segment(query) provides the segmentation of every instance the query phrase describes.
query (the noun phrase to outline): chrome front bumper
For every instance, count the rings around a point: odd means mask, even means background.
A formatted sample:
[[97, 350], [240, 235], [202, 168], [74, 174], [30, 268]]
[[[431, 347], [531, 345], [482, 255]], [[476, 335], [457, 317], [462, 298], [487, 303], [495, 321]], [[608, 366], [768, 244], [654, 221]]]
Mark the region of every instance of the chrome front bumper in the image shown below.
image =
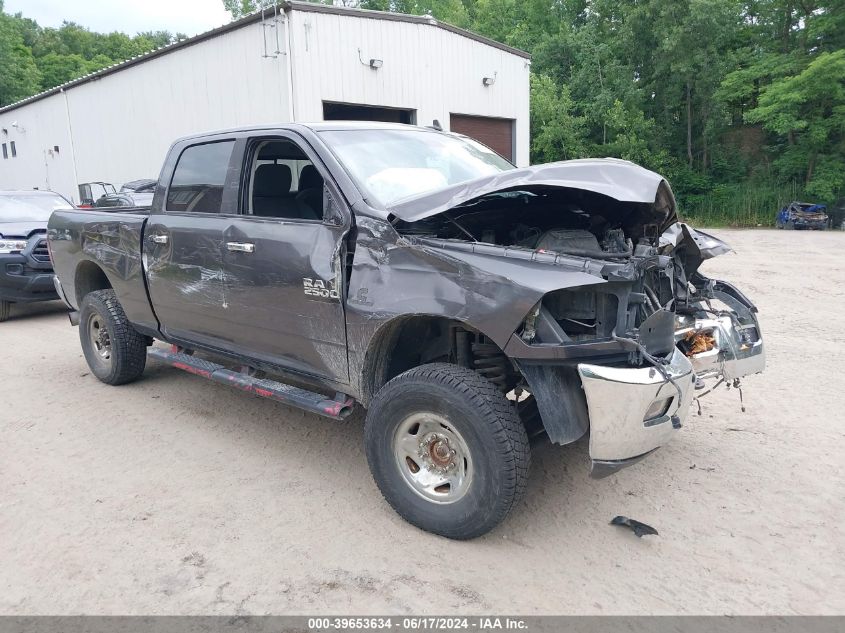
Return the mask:
[[[590, 434], [590, 454], [593, 464], [591, 476], [602, 477], [636, 461], [667, 442], [686, 419], [698, 380], [733, 381], [744, 376], [762, 372], [765, 367], [764, 345], [755, 308], [740, 292], [725, 282], [710, 280], [706, 291], [694, 305], [694, 315], [678, 316], [675, 338], [677, 344], [664, 371], [672, 378], [671, 382], [654, 367], [626, 368], [579, 364], [578, 369], [588, 405]], [[710, 348], [695, 354], [690, 342], [700, 335]], [[659, 404], [668, 400], [669, 404], [665, 409]]]
[[[579, 364], [578, 369], [587, 401], [590, 425], [589, 451], [593, 464], [591, 476], [601, 477], [627, 465], [666, 443], [685, 420], [691, 404], [696, 379], [692, 365], [685, 355], [676, 348], [664, 369], [674, 382], [670, 382], [655, 367], [626, 368]], [[661, 406], [657, 415], [649, 418], [648, 411], [652, 406], [668, 400], [665, 409]]]

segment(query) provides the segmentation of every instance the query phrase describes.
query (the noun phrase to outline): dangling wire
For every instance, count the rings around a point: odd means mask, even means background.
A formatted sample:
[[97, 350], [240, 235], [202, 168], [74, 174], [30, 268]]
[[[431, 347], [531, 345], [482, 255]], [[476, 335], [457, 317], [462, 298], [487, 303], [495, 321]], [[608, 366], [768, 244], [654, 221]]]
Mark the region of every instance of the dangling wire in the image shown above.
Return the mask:
[[613, 333], [612, 338], [617, 341], [631, 344], [639, 351], [641, 355], [659, 371], [664, 378], [674, 386], [678, 394], [678, 403], [680, 404], [683, 398], [683, 392], [672, 376], [668, 372], [664, 366], [668, 361], [656, 357], [652, 355], [637, 341], [633, 339], [625, 337], [620, 337]]

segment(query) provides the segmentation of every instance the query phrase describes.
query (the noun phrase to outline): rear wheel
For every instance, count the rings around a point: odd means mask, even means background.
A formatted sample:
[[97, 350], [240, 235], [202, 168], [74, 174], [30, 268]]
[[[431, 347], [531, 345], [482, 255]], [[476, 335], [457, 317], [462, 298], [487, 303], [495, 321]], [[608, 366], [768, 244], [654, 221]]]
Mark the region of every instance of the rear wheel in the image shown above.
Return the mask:
[[526, 486], [530, 457], [527, 435], [513, 406], [493, 383], [471, 370], [453, 365], [437, 363], [414, 368], [393, 379], [379, 391], [370, 406], [365, 423], [365, 447], [372, 474], [383, 495], [398, 514], [417, 527], [449, 538], [470, 539], [488, 532], [503, 520], [522, 495]]
[[145, 367], [147, 342], [145, 337], [136, 331], [129, 322], [113, 290], [98, 290], [90, 293], [84, 297], [81, 304], [79, 327], [80, 340], [87, 363], [95, 376], [103, 382], [112, 385], [119, 385], [133, 381], [141, 375]]
[[10, 312], [11, 302], [3, 300], [0, 300], [0, 322], [4, 322], [9, 318]]

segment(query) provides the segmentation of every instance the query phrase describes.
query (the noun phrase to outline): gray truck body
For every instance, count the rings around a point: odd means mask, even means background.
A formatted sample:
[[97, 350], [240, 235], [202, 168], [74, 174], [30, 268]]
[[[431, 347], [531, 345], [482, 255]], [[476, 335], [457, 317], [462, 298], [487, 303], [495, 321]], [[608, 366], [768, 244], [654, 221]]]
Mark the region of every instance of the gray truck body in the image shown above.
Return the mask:
[[[687, 416], [697, 380], [735, 379], [764, 369], [763, 340], [753, 304], [729, 284], [704, 278], [698, 270], [704, 260], [730, 250], [723, 242], [678, 222], [671, 188], [661, 176], [630, 163], [611, 159], [566, 162], [506, 170], [381, 205], [321, 133], [364, 129], [373, 134], [402, 134], [409, 126], [327, 123], [232, 130], [177, 140], [165, 161], [150, 209], [55, 211], [48, 232], [59, 293], [74, 311], [89, 291], [112, 287], [132, 326], [144, 335], [193, 350], [202, 350], [318, 391], [342, 394], [366, 406], [382, 385], [405, 370], [426, 362], [445, 361], [476, 369], [515, 399], [534, 399], [543, 428], [553, 442], [567, 445], [590, 431], [590, 452], [597, 477], [633, 462], [668, 441]], [[295, 144], [321, 177], [322, 217], [263, 217], [252, 211], [258, 191], [257, 163], [268, 140]], [[172, 209], [175, 170], [179, 157], [191, 146], [224, 142], [232, 145], [216, 213]], [[302, 197], [292, 189], [286, 200]]]

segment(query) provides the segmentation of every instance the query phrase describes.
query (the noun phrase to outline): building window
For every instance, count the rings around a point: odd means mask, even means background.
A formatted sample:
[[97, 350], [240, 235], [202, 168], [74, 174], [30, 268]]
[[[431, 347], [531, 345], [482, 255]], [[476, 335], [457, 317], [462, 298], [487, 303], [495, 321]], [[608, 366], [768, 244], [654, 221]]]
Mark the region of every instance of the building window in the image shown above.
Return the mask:
[[8, 152], [7, 145], [8, 144], [4, 143], [2, 145], [2, 150], [3, 158], [6, 159], [8, 158]]
[[14, 141], [10, 141], [10, 145], [11, 153], [12, 157], [16, 157], [16, 146]]

